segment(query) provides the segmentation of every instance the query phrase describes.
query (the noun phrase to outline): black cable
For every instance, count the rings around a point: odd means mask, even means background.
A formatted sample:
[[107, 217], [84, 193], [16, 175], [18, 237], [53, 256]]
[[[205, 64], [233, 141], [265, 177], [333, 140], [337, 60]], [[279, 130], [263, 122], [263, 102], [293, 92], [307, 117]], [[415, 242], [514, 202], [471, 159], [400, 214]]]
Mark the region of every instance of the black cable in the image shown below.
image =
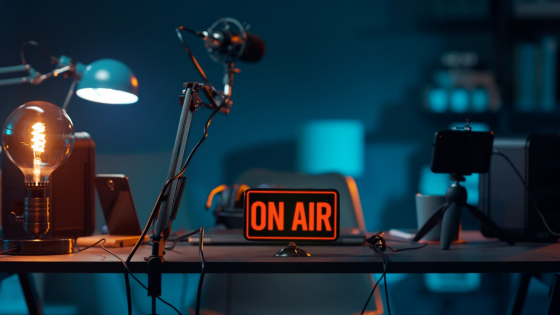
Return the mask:
[[201, 259], [201, 270], [198, 287], [197, 290], [196, 311], [195, 315], [199, 315], [200, 307], [201, 290], [202, 288], [205, 272], [205, 261], [203, 253], [203, 245], [204, 231], [204, 227], [202, 227], [198, 230], [200, 230], [199, 251], [199, 255]]
[[375, 290], [380, 282], [385, 276], [386, 274], [387, 264], [385, 261], [384, 254], [382, 254], [383, 264], [383, 273], [382, 275], [375, 284], [367, 300], [361, 313], [361, 315], [363, 315], [375, 291]]
[[128, 315], [132, 315], [132, 300], [130, 292], [131, 292], [130, 282], [128, 272], [125, 272], [124, 274], [125, 280], [125, 284], [127, 295], [127, 305]]
[[221, 110], [224, 105], [230, 101], [226, 98], [222, 104], [215, 109], [209, 117], [205, 126], [203, 135], [199, 142], [195, 145], [191, 151], [179, 173], [172, 178], [167, 181], [166, 182], [161, 190], [155, 205], [152, 211], [149, 219], [141, 235], [140, 240], [136, 243], [128, 257], [126, 261], [128, 264], [132, 258], [137, 250], [141, 242], [145, 237], [150, 226], [159, 212], [159, 206], [162, 201], [162, 198], [171, 183], [178, 178], [183, 175], [194, 154], [199, 147], [204, 141], [208, 135], [208, 129], [212, 119], [215, 115], [217, 113]]
[[384, 279], [385, 294], [388, 313], [389, 315], [391, 314], [389, 302], [389, 298], [387, 285], [386, 272], [388, 267], [389, 261], [388, 256], [383, 252], [388, 248], [395, 252], [396, 250], [386, 245], [386, 241], [383, 237], [384, 232], [379, 232], [379, 233], [368, 238], [366, 241], [370, 244], [369, 247], [381, 255], [383, 263], [383, 273], [382, 275], [372, 290], [372, 292], [368, 298], [367, 302], [362, 311], [362, 315], [364, 313], [371, 298], [379, 282]]
[[[372, 236], [367, 239], [366, 242], [369, 243], [369, 247], [374, 250], [381, 255], [383, 263], [383, 274], [376, 283], [370, 294], [362, 311], [362, 314], [364, 314], [366, 308], [373, 295], [375, 290], [382, 279], [384, 279], [384, 285], [386, 302], [388, 313], [389, 315], [391, 314], [389, 298], [386, 274], [389, 262], [389, 257], [384, 252], [387, 247], [394, 252], [398, 252], [407, 250], [411, 250], [420, 249], [425, 247], [429, 244], [427, 243], [420, 246], [400, 249], [395, 249], [391, 247], [386, 244], [386, 240], [382, 237], [384, 233], [380, 232]], [[413, 243], [418, 243], [416, 242], [410, 242]]]
[[181, 309], [183, 309], [187, 314], [188, 312], [188, 308], [186, 304], [186, 298], [188, 290], [188, 285], [189, 275], [190, 274], [186, 273], [184, 274], [183, 275], [183, 282], [180, 293], [180, 304], [179, 302]]
[[196, 35], [199, 35], [194, 31], [189, 29], [183, 26], [179, 26], [176, 30], [176, 32], [187, 53], [190, 57], [194, 65], [197, 69], [199, 73], [202, 77], [205, 83], [209, 84], [208, 78], [202, 69], [197, 60], [190, 50], [182, 36], [181, 32], [182, 30], [187, 31]]
[[182, 235], [173, 239], [173, 243], [170, 245], [165, 247], [166, 250], [173, 250], [179, 241], [183, 240], [190, 236], [195, 235], [193, 234], [199, 233], [199, 230], [195, 230], [195, 231]]
[[[389, 301], [389, 297], [387, 285], [387, 281], [386, 274], [382, 277], [384, 277], [384, 284], [385, 292], [386, 302], [388, 313], [390, 315], [391, 315], [390, 305]], [[385, 271], [388, 265], [389, 259], [387, 255], [383, 253], [382, 255], [386, 257], [385, 269]]]
[[49, 54], [48, 53], [40, 44], [34, 41], [27, 41], [22, 44], [20, 51], [21, 56], [22, 64], [26, 65], [27, 63], [24, 50], [27, 45], [31, 45], [37, 47], [41, 52], [45, 56], [50, 59], [51, 63], [55, 63], [57, 62], [56, 58], [55, 58]]
[[0, 252], [0, 255], [3, 255], [13, 251], [19, 250], [20, 249], [16, 247], [5, 251]]
[[[425, 243], [417, 247], [411, 247], [395, 249], [391, 248], [392, 251], [397, 252], [401, 252], [405, 250], [410, 250], [423, 248], [429, 245], [427, 244], [429, 243]], [[416, 242], [410, 242], [413, 243], [418, 243]]]
[[[145, 290], [149, 289], [132, 273], [128, 267], [126, 262], [105, 247], [104, 246], [105, 241], [106, 243], [106, 238], [103, 238], [98, 241], [97, 242], [82, 249], [78, 248], [78, 252], [80, 252], [88, 249], [99, 244], [100, 244], [101, 248], [122, 262], [127, 274], [130, 274]], [[180, 315], [182, 315], [180, 311], [172, 305], [160, 297], [157, 297], [158, 301], [159, 300], [170, 307], [174, 310]], [[126, 288], [130, 290], [130, 287]], [[127, 295], [129, 295], [129, 292], [127, 292]], [[129, 308], [129, 314], [131, 311], [130, 310]]]
[[554, 232], [550, 227], [546, 221], [545, 217], [544, 216], [538, 207], [536, 201], [527, 184], [518, 170], [512, 162], [506, 155], [502, 153], [497, 150], [493, 150], [494, 154], [502, 156], [509, 164], [513, 169], [523, 184], [529, 196], [529, 198], [533, 204], [535, 209], [540, 217], [542, 222], [550, 234], [554, 235], [555, 236], [560, 236], [560, 233]]

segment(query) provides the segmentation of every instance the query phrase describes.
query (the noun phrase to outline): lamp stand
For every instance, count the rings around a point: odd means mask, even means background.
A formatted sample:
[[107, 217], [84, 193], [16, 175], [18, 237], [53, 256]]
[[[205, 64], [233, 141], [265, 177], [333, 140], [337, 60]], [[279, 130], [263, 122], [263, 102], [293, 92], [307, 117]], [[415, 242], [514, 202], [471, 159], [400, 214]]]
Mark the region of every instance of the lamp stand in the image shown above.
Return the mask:
[[50, 225], [49, 220], [49, 199], [46, 195], [48, 184], [44, 184], [26, 183], [28, 194], [24, 201], [24, 214], [19, 216], [12, 212], [9, 214], [10, 224], [14, 225], [18, 222], [22, 222], [26, 232], [32, 236], [32, 240], [2, 240], [3, 252], [15, 248], [19, 249], [9, 253], [17, 255], [39, 255], [68, 254], [73, 252], [73, 247], [74, 243], [73, 239], [41, 239], [41, 236], [47, 233]]

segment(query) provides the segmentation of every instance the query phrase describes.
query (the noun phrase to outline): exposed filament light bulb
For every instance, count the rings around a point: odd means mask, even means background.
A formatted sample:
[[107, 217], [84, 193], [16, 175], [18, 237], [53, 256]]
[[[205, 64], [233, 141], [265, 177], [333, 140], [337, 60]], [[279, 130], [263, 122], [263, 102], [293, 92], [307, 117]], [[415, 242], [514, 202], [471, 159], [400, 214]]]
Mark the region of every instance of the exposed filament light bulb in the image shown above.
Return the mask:
[[20, 222], [24, 222], [24, 228], [34, 239], [38, 239], [49, 230], [49, 199], [46, 194], [50, 175], [57, 167], [64, 163], [71, 153], [74, 142], [74, 134], [72, 122], [65, 112], [58, 106], [45, 102], [30, 102], [16, 108], [7, 119], [4, 126], [2, 138], [3, 146], [7, 156], [23, 173], [28, 194], [24, 201], [24, 215], [16, 217]]

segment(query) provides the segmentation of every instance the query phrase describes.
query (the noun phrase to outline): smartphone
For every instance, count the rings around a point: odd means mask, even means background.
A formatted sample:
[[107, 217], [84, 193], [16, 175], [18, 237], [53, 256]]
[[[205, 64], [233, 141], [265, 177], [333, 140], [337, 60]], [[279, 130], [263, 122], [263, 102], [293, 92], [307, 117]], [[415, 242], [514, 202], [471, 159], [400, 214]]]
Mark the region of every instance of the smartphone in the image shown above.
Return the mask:
[[109, 234], [112, 235], [141, 235], [141, 230], [139, 220], [127, 177], [121, 174], [99, 174], [95, 176], [95, 184], [103, 213], [105, 218]]
[[431, 164], [431, 170], [435, 173], [445, 173], [461, 175], [470, 175], [473, 173], [487, 173], [489, 170], [492, 153], [494, 134], [493, 132], [456, 131], [451, 130], [438, 131], [435, 135]]

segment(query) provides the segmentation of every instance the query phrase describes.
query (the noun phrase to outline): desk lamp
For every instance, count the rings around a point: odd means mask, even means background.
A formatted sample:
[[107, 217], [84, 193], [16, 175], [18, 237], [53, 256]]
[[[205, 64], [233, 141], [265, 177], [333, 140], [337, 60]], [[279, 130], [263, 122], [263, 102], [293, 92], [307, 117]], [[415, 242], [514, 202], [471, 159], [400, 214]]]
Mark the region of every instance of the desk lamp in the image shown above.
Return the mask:
[[[126, 65], [119, 61], [112, 59], [101, 59], [94, 62], [87, 66], [74, 60], [68, 56], [54, 57], [50, 55], [37, 43], [33, 41], [28, 41], [23, 44], [21, 49], [22, 65], [0, 68], [0, 74], [8, 73], [27, 72], [28, 76], [0, 80], [0, 86], [7, 85], [27, 83], [34, 84], [39, 84], [48, 79], [55, 77], [61, 76], [74, 79], [68, 93], [62, 108], [65, 112], [77, 82], [79, 82], [76, 93], [80, 98], [95, 102], [109, 104], [131, 104], [137, 102], [138, 98], [138, 81], [134, 74]], [[38, 46], [42, 53], [51, 60], [51, 63], [56, 65], [55, 69], [45, 74], [39, 73], [30, 65], [26, 61], [24, 54], [24, 48], [28, 45]]]
[[49, 229], [49, 199], [46, 194], [51, 173], [58, 167], [65, 162], [72, 152], [75, 137], [72, 122], [66, 113], [59, 107], [48, 102], [34, 101], [20, 106], [13, 111], [5, 122], [2, 135], [3, 145], [6, 155], [24, 174], [27, 193], [24, 203], [24, 215], [18, 216], [12, 212], [10, 216], [10, 222], [23, 222], [25, 231], [32, 236], [32, 240], [3, 240], [4, 250], [19, 248], [13, 253], [20, 254], [59, 254], [72, 252], [73, 243], [71, 239], [41, 239], [42, 235], [46, 234]]

